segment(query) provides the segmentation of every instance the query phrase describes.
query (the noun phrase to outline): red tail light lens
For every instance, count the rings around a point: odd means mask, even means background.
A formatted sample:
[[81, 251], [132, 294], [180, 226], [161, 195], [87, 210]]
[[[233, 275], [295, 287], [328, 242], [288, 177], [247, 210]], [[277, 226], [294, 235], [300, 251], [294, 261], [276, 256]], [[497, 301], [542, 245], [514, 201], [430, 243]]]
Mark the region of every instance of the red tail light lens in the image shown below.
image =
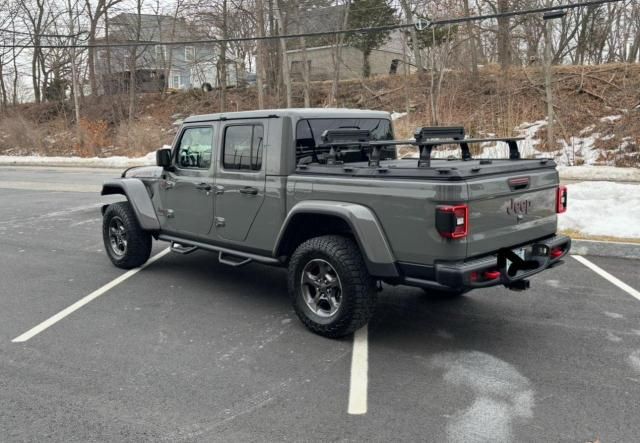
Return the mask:
[[436, 209], [436, 228], [442, 237], [453, 239], [459, 239], [467, 236], [468, 232], [468, 207], [465, 205], [459, 205], [457, 206], [438, 206]]
[[558, 213], [563, 213], [566, 211], [567, 207], [567, 190], [566, 186], [559, 186], [557, 190], [556, 211]]

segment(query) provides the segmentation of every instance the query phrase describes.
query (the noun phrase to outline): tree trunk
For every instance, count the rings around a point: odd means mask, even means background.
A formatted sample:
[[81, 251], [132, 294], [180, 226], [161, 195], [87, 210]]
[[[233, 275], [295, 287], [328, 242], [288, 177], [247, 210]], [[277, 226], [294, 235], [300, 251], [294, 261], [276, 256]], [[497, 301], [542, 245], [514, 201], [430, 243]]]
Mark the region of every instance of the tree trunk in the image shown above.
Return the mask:
[[[220, 98], [220, 112], [226, 112], [226, 99], [227, 77], [227, 71], [226, 52], [227, 46], [226, 42], [222, 42], [220, 45], [219, 70], [218, 68], [219, 76]], [[227, 22], [228, 18], [227, 13], [227, 0], [222, 0], [222, 33], [223, 39], [227, 39]]]
[[[136, 94], [136, 70], [138, 51], [138, 46], [133, 46], [130, 52], [130, 57], [129, 94], [129, 113], [128, 117], [129, 121], [129, 132], [131, 129], [131, 125], [133, 122], [135, 116]], [[139, 42], [141, 37], [141, 18], [142, 0], [137, 0], [136, 34], [136, 42]]]
[[5, 111], [7, 107], [8, 100], [6, 87], [4, 77], [3, 67], [4, 63], [0, 58], [0, 85], [1, 97], [0, 110]]
[[[498, 57], [501, 68], [505, 71], [510, 66], [512, 57], [511, 50], [509, 23], [510, 21], [508, 17], [500, 17], [497, 19], [498, 25]], [[497, 4], [499, 13], [507, 12], [509, 9], [509, 0], [498, 0]]]
[[370, 57], [371, 51], [369, 50], [365, 50], [367, 51], [363, 51], [363, 77], [365, 78], [369, 78], [371, 73], [371, 69], [369, 57]]
[[415, 64], [417, 68], [419, 73], [424, 71], [424, 66], [422, 61], [422, 57], [420, 51], [416, 27], [412, 26], [414, 22], [413, 17], [413, 11], [412, 11], [408, 0], [401, 0], [401, 5], [407, 21], [407, 25], [411, 25], [409, 28], [411, 36], [412, 48], [414, 56]]
[[[307, 108], [311, 107], [310, 100], [310, 76], [306, 44], [305, 37], [301, 35], [300, 39], [300, 47], [302, 58], [302, 68], [303, 85], [304, 107]], [[301, 5], [299, 2], [295, 7], [296, 15], [297, 29], [298, 33], [302, 33], [300, 25], [300, 11]]]
[[[478, 57], [474, 30], [472, 22], [468, 21], [466, 24], [471, 62], [472, 80], [477, 80], [479, 76], [478, 71]], [[469, 0], [463, 0], [463, 11], [465, 16], [470, 16]]]
[[[264, 96], [264, 84], [266, 79], [265, 66], [264, 41], [259, 39], [256, 43], [257, 54], [256, 61], [256, 81], [258, 104], [258, 109], [265, 109]], [[264, 9], [264, 4], [262, 0], [256, 0], [256, 9], [258, 33], [258, 37], [265, 37]]]
[[31, 65], [32, 69], [32, 81], [34, 93], [34, 98], [36, 103], [41, 103], [41, 95], [39, 79], [40, 75], [38, 63], [39, 58], [38, 57], [38, 51], [39, 49], [36, 42], [36, 46], [33, 50], [32, 61]]
[[93, 46], [95, 43], [95, 28], [92, 22], [90, 27], [89, 34], [88, 43], [89, 45], [87, 54], [87, 58], [89, 81], [91, 90], [91, 94], [94, 96], [98, 95], [98, 89], [95, 70], [95, 49]]
[[555, 148], [554, 131], [553, 133], [554, 119], [553, 99], [552, 86], [552, 51], [551, 47], [552, 39], [552, 24], [550, 20], [545, 21], [545, 62], [544, 64], [545, 90], [547, 110], [547, 149], [551, 150]]
[[[286, 39], [280, 38], [279, 40], [282, 59], [282, 80], [285, 86], [286, 102], [286, 107], [289, 108], [292, 106], [292, 90], [289, 69], [289, 64], [287, 54], [287, 46]], [[276, 8], [275, 15], [278, 22], [278, 29], [279, 35], [284, 35], [286, 32], [286, 25], [284, 21], [285, 14], [283, 12], [283, 3], [278, 0], [276, 2]]]
[[[340, 69], [342, 62], [342, 48], [344, 40], [344, 34], [339, 34], [335, 36], [336, 40], [335, 47], [332, 52], [333, 74], [332, 85], [329, 100], [329, 104], [333, 106], [337, 106], [338, 87], [340, 78]], [[349, 9], [350, 5], [349, 0], [346, 0], [344, 7], [344, 13], [340, 29], [343, 30], [347, 28], [349, 15]]]

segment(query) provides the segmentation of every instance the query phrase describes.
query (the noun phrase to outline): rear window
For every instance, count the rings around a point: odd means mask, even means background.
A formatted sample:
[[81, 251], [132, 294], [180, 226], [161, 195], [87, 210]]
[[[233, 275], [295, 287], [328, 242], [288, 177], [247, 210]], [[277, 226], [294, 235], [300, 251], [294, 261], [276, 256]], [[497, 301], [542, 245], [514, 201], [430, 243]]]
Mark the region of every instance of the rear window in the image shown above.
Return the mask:
[[[332, 129], [361, 129], [370, 131], [372, 140], [393, 140], [393, 136], [391, 122], [387, 119], [352, 119], [342, 118], [340, 119], [303, 119], [298, 121], [296, 129], [296, 146], [297, 158], [299, 163], [309, 163], [317, 161], [323, 164], [326, 153], [316, 148], [323, 143], [321, 137], [324, 131]], [[352, 149], [342, 149], [342, 161], [346, 163], [364, 161], [368, 161], [368, 152], [362, 151], [358, 148]], [[382, 151], [382, 158], [395, 158], [395, 148], [391, 147]]]

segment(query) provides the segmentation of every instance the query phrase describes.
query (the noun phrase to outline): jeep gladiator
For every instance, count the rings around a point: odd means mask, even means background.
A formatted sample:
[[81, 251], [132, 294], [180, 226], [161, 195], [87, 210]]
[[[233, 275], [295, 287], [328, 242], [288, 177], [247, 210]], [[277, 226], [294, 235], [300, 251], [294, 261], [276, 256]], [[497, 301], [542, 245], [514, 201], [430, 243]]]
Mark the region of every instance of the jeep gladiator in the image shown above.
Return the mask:
[[[395, 140], [390, 116], [387, 112], [337, 109], [281, 109], [192, 116], [184, 120], [171, 148], [157, 151], [157, 166], [134, 168], [103, 184], [102, 195], [123, 194], [127, 200], [103, 206], [103, 237], [107, 253], [114, 265], [127, 269], [143, 265], [150, 256], [152, 238], [170, 242], [172, 252], [187, 254], [199, 249], [216, 252], [221, 263], [235, 267], [252, 262], [288, 267], [288, 289], [295, 312], [311, 331], [329, 337], [345, 336], [367, 323], [372, 316], [380, 283], [415, 286], [447, 296], [458, 296], [470, 290], [498, 285], [519, 291], [528, 288], [530, 276], [561, 263], [570, 248], [570, 238], [556, 234], [558, 213], [564, 212], [567, 202], [566, 188], [560, 185], [555, 163], [550, 159], [522, 159], [515, 138], [469, 140], [461, 127], [420, 127], [411, 140]], [[494, 140], [506, 143], [504, 159], [474, 159], [471, 146]], [[399, 145], [415, 146], [418, 157], [402, 158], [397, 154]], [[451, 152], [452, 146], [460, 156], [436, 155], [444, 148]]]

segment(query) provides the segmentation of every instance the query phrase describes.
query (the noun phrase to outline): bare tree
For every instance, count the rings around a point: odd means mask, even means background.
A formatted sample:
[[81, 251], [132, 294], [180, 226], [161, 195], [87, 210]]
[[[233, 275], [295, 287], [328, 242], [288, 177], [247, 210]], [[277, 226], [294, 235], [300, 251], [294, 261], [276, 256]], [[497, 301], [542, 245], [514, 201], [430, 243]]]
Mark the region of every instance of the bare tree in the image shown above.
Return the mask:
[[[328, 101], [330, 105], [337, 106], [337, 101], [338, 89], [340, 78], [340, 70], [342, 63], [342, 49], [344, 44], [345, 34], [337, 34], [335, 37], [335, 41], [333, 47], [332, 55], [333, 73], [332, 84], [329, 99]], [[337, 30], [343, 30], [347, 29], [349, 20], [350, 0], [345, 0], [343, 11], [342, 19]]]
[[95, 56], [96, 52], [94, 47], [96, 40], [99, 23], [108, 13], [115, 6], [122, 2], [122, 0], [98, 0], [94, 7], [94, 5], [91, 0], [85, 0], [84, 8], [89, 26], [88, 29], [88, 37], [87, 41], [89, 46], [88, 51], [88, 70], [90, 87], [92, 95], [98, 95], [98, 87], [95, 70]]
[[[282, 64], [281, 68], [282, 78], [285, 88], [285, 97], [286, 107], [289, 108], [292, 106], [292, 88], [289, 67], [289, 63], [287, 55], [287, 40], [283, 38], [279, 39]], [[279, 35], [283, 35], [287, 33], [287, 24], [286, 20], [288, 15], [285, 4], [283, 0], [276, 0], [275, 16], [278, 24], [278, 31]]]

